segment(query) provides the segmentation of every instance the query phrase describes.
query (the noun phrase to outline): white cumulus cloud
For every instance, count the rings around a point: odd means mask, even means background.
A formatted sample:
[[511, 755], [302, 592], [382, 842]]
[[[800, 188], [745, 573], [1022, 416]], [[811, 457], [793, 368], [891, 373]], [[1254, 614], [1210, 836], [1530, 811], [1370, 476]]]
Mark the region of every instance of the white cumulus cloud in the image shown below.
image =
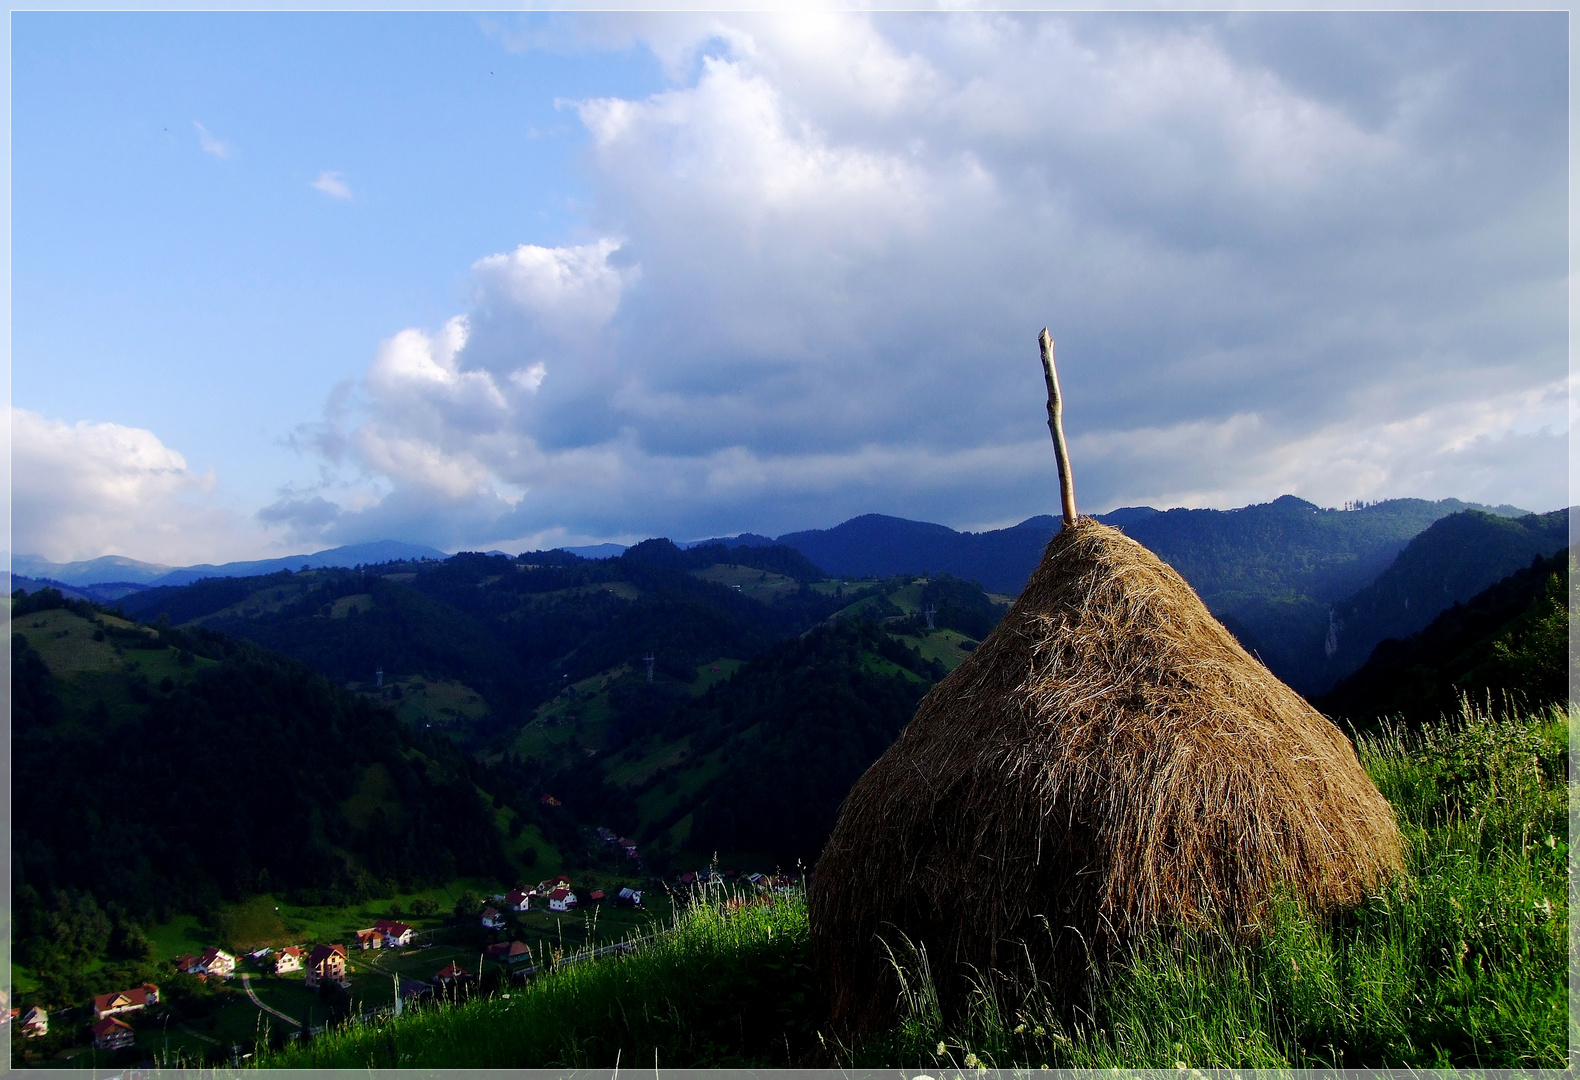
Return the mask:
[[13, 546], [16, 551], [62, 562], [114, 554], [171, 564], [253, 556], [266, 545], [265, 537], [213, 501], [216, 479], [212, 472], [194, 472], [179, 452], [165, 445], [152, 431], [113, 423], [64, 423], [15, 406], [9, 412], [11, 429]]
[[335, 198], [347, 200], [352, 199], [352, 192], [342, 173], [333, 171], [324, 171], [310, 184], [313, 188]]
[[302, 502], [301, 525], [344, 540], [404, 528], [442, 545], [499, 537], [783, 532], [873, 510], [960, 524], [1012, 520], [1054, 507], [1035, 336], [1047, 324], [1057, 339], [1084, 508], [1141, 502], [1231, 505], [1292, 492], [1324, 502], [1382, 495], [1455, 495], [1546, 509], [1564, 502], [1564, 416], [1552, 397], [1565, 376], [1566, 106], [1561, 18], [1538, 15], [827, 15], [811, 20], [773, 15], [597, 17], [582, 22], [584, 47], [646, 45], [672, 80], [655, 94], [567, 102], [588, 133], [586, 240], [556, 246], [527, 242], [475, 262], [470, 309], [439, 329], [404, 329], [381, 345], [354, 398], [303, 438], [358, 475], [363, 501], [331, 516]]

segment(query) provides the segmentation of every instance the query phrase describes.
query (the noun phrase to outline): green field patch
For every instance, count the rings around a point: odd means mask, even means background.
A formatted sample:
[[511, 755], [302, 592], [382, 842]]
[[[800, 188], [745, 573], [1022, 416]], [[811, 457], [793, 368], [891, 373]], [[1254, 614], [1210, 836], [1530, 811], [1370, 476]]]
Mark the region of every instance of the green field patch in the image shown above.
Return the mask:
[[[12, 633], [22, 633], [56, 678], [64, 678], [79, 672], [111, 670], [123, 666], [122, 650], [118, 649], [114, 639], [106, 636], [103, 630], [88, 619], [64, 609], [54, 609], [35, 613], [13, 621]], [[96, 631], [101, 640], [94, 640]]]
[[272, 947], [292, 944], [294, 938], [270, 896], [257, 896], [243, 903], [222, 906], [213, 915], [214, 935], [223, 948], [235, 954], [252, 951], [262, 947]]
[[704, 693], [711, 687], [727, 680], [744, 665], [744, 661], [726, 658], [722, 658], [697, 666], [697, 676], [689, 688], [694, 696], [699, 696]]
[[529, 594], [523, 598], [523, 606], [508, 617], [513, 618], [529, 617], [534, 609], [552, 605], [567, 600], [599, 593], [605, 593], [626, 600], [636, 600], [642, 596], [641, 590], [630, 582], [617, 581], [598, 583], [539, 593]]
[[899, 639], [907, 645], [915, 647], [924, 660], [935, 660], [943, 664], [947, 670], [952, 671], [964, 661], [975, 647], [975, 640], [954, 630], [942, 629], [919, 636], [903, 636]]
[[665, 743], [645, 754], [630, 760], [613, 759], [605, 771], [605, 779], [611, 783], [626, 787], [638, 787], [647, 782], [653, 774], [662, 770], [676, 768], [685, 761], [690, 752], [690, 741], [689, 736], [671, 743]]
[[808, 587], [823, 595], [834, 596], [849, 594], [879, 584], [878, 579], [829, 579], [814, 583]]
[[330, 606], [329, 618], [334, 619], [342, 619], [350, 617], [354, 612], [359, 613], [370, 611], [374, 606], [373, 596], [368, 593], [361, 593], [337, 598]]
[[928, 680], [892, 661], [868, 652], [863, 652], [861, 658], [861, 665], [863, 670], [873, 674], [888, 676], [897, 676], [921, 684], [927, 684]]
[[538, 707], [533, 720], [525, 726], [515, 742], [517, 747], [523, 754], [540, 754], [546, 751], [565, 753], [573, 735], [584, 748], [597, 751], [603, 748], [612, 711], [608, 699], [608, 688], [614, 681], [630, 672], [630, 665], [623, 664], [572, 684]]
[[841, 609], [833, 615], [830, 619], [842, 619], [880, 618], [885, 609], [885, 598], [878, 596], [868, 596]]
[[213, 931], [204, 927], [196, 916], [187, 914], [177, 916], [166, 922], [156, 924], [146, 928], [146, 935], [154, 950], [154, 960], [159, 961], [168, 961], [190, 953], [199, 952], [208, 945], [216, 944]]
[[793, 578], [772, 572], [733, 564], [719, 564], [705, 569], [690, 571], [690, 575], [701, 580], [722, 585], [738, 591], [745, 596], [765, 602], [769, 602], [799, 590], [800, 586]]
[[928, 583], [928, 579], [918, 579], [917, 581], [902, 587], [887, 595], [888, 600], [900, 608], [907, 614], [916, 614], [922, 610], [922, 597], [923, 591]]
[[298, 579], [290, 583], [257, 590], [237, 602], [219, 610], [192, 620], [185, 625], [199, 625], [224, 619], [245, 618], [255, 618], [261, 615], [276, 613], [300, 599], [311, 584]]
[[451, 680], [410, 676], [387, 685], [381, 698], [383, 704], [392, 709], [400, 719], [414, 726], [450, 726], [458, 723], [482, 720], [492, 712], [480, 694], [463, 683]]

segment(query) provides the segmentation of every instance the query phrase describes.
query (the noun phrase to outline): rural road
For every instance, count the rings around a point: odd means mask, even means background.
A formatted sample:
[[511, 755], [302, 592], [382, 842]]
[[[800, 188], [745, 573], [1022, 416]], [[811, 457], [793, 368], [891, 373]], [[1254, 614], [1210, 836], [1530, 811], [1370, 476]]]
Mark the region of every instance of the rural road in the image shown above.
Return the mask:
[[250, 974], [242, 973], [240, 977], [244, 988], [249, 998], [259, 1009], [276, 1017], [298, 1028], [303, 1026], [301, 1022], [263, 1003], [256, 995], [250, 984]]

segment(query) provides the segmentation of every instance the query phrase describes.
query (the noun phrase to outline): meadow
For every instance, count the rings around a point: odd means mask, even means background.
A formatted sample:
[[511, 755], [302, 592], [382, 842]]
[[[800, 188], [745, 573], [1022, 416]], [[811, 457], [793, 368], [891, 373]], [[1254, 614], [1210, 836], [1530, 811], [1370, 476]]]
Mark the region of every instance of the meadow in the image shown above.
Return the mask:
[[1406, 874], [1354, 911], [1326, 921], [1277, 903], [1254, 945], [1212, 934], [1178, 934], [1137, 944], [1128, 957], [1077, 991], [1036, 982], [1011, 987], [984, 976], [965, 1015], [941, 1015], [923, 953], [896, 951], [905, 987], [901, 1022], [892, 1030], [854, 1045], [832, 1043], [820, 1032], [824, 1002], [815, 977], [804, 901], [796, 895], [765, 903], [720, 891], [705, 892], [672, 916], [664, 934], [624, 955], [562, 966], [524, 987], [337, 1029], [255, 1059], [266, 1067], [609, 1067], [657, 1061], [663, 1067], [781, 1067], [808, 1063], [923, 1068], [1316, 1068], [1405, 1067], [1564, 1068], [1570, 1036], [1568, 1014], [1568, 736], [1571, 717], [1562, 711], [1493, 713], [1466, 705], [1460, 714], [1419, 730], [1391, 729], [1357, 739], [1362, 764], [1395, 809], [1408, 846]]

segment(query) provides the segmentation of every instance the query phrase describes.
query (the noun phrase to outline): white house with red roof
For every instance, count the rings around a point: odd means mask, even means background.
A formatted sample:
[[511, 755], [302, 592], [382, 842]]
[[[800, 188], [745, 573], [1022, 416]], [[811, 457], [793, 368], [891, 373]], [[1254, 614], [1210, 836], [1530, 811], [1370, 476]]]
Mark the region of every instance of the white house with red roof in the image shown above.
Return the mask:
[[295, 946], [288, 946], [280, 950], [276, 955], [274, 966], [275, 974], [280, 975], [301, 970], [303, 965], [303, 950]]
[[503, 928], [505, 924], [505, 917], [497, 910], [491, 906], [484, 908], [481, 915], [481, 923], [484, 928], [497, 930]]
[[236, 961], [235, 957], [216, 947], [208, 947], [198, 960], [204, 973], [227, 977], [234, 972]]
[[578, 902], [575, 894], [568, 888], [560, 886], [547, 894], [549, 910], [554, 911], [568, 911], [576, 908]]
[[158, 985], [146, 983], [140, 987], [96, 996], [92, 1004], [94, 1020], [98, 1020], [108, 1016], [139, 1010], [151, 1005], [158, 1005], [159, 997]]
[[375, 924], [373, 929], [382, 934], [385, 948], [403, 947], [410, 944], [413, 939], [415, 932], [414, 928], [401, 922], [390, 920], [379, 920]]
[[518, 887], [505, 895], [502, 902], [518, 912], [524, 912], [530, 910], [530, 894]]

